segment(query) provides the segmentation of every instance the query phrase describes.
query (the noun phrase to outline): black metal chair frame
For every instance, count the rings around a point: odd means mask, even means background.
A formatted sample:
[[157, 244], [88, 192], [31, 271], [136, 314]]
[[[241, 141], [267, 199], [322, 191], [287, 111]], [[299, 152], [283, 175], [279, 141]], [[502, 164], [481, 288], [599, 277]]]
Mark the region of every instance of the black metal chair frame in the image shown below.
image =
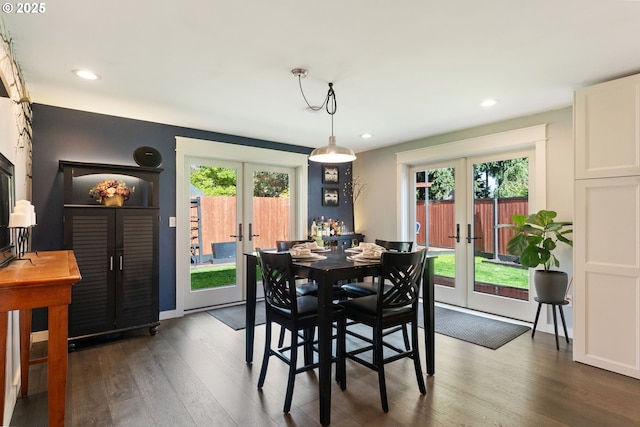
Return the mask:
[[[378, 287], [377, 294], [345, 301], [341, 303], [345, 308], [346, 319], [372, 327], [373, 338], [361, 337], [370, 344], [354, 350], [345, 352], [345, 357], [355, 361], [378, 372], [381, 401], [383, 410], [388, 413], [388, 405], [384, 369], [385, 364], [407, 357], [413, 359], [419, 390], [423, 395], [426, 391], [419, 354], [418, 341], [418, 324], [417, 326], [419, 290], [423, 272], [426, 251], [422, 250], [417, 252], [386, 252], [382, 254], [382, 266], [378, 277], [379, 283], [387, 282], [390, 286]], [[409, 349], [401, 349], [385, 341], [385, 330], [411, 323], [411, 345]], [[372, 362], [363, 358], [359, 354], [373, 350]], [[384, 358], [383, 347], [391, 349], [393, 354]], [[346, 379], [342, 387], [346, 387]]]
[[[377, 292], [377, 284], [375, 281], [371, 283], [364, 283], [358, 282], [345, 284], [342, 287], [347, 297], [356, 298], [364, 296], [375, 295]], [[391, 241], [376, 239], [375, 244], [384, 248], [390, 251], [405, 252], [411, 252], [413, 247], [413, 241]], [[401, 329], [403, 332], [404, 343], [407, 350], [410, 348], [409, 335], [406, 327], [401, 326], [392, 330], [389, 330], [385, 333], [391, 334]]]
[[[313, 362], [313, 346], [314, 332], [318, 322], [317, 305], [317, 298], [313, 296], [299, 296], [296, 292], [291, 254], [287, 253], [271, 253], [258, 250], [258, 260], [262, 273], [265, 300], [266, 320], [265, 324], [266, 334], [263, 360], [258, 382], [258, 388], [262, 389], [265, 381], [269, 359], [274, 355], [289, 366], [289, 371], [283, 412], [288, 413], [291, 407], [295, 378], [296, 374], [318, 368], [318, 363]], [[336, 380], [344, 390], [346, 386], [345, 375], [344, 339], [345, 331], [344, 308], [336, 305], [334, 311], [334, 318], [338, 325], [336, 356]], [[289, 345], [275, 350], [271, 348], [272, 330], [272, 323], [276, 323], [290, 331], [291, 340]], [[304, 346], [304, 366], [297, 368], [299, 346]], [[299, 342], [300, 336], [299, 331], [303, 331], [303, 340]]]

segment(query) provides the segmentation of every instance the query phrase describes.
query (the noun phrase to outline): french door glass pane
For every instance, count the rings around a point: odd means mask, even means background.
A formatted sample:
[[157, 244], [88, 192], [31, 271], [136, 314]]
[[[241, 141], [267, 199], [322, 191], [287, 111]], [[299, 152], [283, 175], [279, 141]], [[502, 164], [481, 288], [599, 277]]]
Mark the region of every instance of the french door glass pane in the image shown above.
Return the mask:
[[191, 291], [199, 291], [216, 288], [222, 288], [236, 285], [236, 242], [232, 235], [236, 235], [237, 185], [237, 168], [207, 166], [192, 164], [190, 168], [190, 212], [191, 266]]
[[528, 167], [528, 157], [473, 164], [473, 233], [474, 273], [473, 288], [475, 292], [528, 301], [529, 297], [529, 271], [516, 263], [517, 259], [507, 253], [507, 241], [514, 232], [506, 228], [497, 227], [498, 224], [512, 224], [511, 216], [528, 212], [528, 190], [529, 186]]
[[290, 177], [289, 173], [254, 170], [253, 177], [253, 209], [252, 234], [253, 248], [275, 248], [277, 240], [290, 240]]
[[454, 168], [447, 167], [416, 172], [416, 240], [418, 247], [427, 247], [429, 252], [438, 256], [435, 260], [435, 284], [448, 287], [455, 287], [456, 260], [455, 249], [457, 226], [455, 218], [455, 172]]

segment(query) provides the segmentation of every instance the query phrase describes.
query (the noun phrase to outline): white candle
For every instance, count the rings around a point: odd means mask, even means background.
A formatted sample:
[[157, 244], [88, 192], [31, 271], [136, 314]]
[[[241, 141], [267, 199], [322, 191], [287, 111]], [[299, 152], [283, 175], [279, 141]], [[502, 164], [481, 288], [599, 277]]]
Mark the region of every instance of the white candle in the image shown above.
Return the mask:
[[9, 226], [10, 228], [21, 227], [28, 227], [29, 225], [28, 221], [27, 214], [21, 213], [11, 213], [10, 215], [9, 222]]

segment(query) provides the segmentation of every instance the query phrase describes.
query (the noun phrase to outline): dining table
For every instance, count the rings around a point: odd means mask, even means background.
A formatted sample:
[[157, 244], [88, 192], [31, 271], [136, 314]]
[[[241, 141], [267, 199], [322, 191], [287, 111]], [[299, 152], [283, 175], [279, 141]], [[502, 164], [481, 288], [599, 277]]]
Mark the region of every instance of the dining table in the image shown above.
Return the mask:
[[[342, 281], [360, 280], [369, 276], [375, 276], [381, 266], [380, 258], [354, 261], [350, 256], [349, 248], [333, 247], [328, 251], [320, 253], [316, 260], [293, 259], [294, 275], [314, 281], [318, 284], [318, 376], [320, 415], [320, 423], [325, 426], [330, 424], [331, 412], [331, 404], [332, 324], [333, 284]], [[434, 294], [434, 256], [428, 255], [426, 258], [422, 283], [423, 316], [427, 374], [435, 375], [435, 365]], [[256, 277], [257, 269], [257, 252], [245, 252], [246, 268], [245, 274], [246, 286], [246, 364], [252, 364], [253, 358], [255, 327], [255, 313], [258, 281]]]

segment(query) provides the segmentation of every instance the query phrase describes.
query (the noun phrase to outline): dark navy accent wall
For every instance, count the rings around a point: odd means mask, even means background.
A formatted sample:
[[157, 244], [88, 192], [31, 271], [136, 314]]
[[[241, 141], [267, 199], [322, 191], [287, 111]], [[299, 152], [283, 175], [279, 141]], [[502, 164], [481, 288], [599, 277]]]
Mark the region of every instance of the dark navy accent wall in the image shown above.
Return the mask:
[[[333, 184], [323, 183], [322, 176], [323, 164], [313, 162], [309, 162], [308, 209], [308, 229], [310, 229], [312, 220], [321, 216], [328, 218], [344, 221], [349, 231], [354, 232], [353, 207], [350, 190], [350, 185], [352, 174], [352, 167], [351, 163], [328, 165], [338, 167], [339, 173], [338, 184]], [[323, 188], [337, 189], [339, 196], [339, 202], [338, 206], [323, 206], [322, 201]]]
[[[151, 146], [161, 153], [163, 161], [161, 166], [164, 170], [160, 175], [160, 311], [171, 310], [176, 308], [175, 293], [176, 289], [175, 278], [175, 228], [168, 227], [168, 218], [175, 215], [175, 137], [179, 136], [307, 154], [312, 150], [304, 147], [168, 125], [37, 104], [33, 104], [33, 202], [36, 209], [38, 226], [33, 230], [33, 250], [55, 250], [63, 248], [63, 184], [58, 162], [62, 160], [137, 166], [133, 158], [134, 150], [141, 146]], [[34, 317], [34, 331], [46, 323], [46, 318], [41, 312]], [[310, 189], [315, 181], [321, 182], [320, 172], [315, 176], [309, 171]], [[316, 214], [310, 202], [310, 216]], [[319, 200], [319, 196], [314, 191], [313, 198]]]

